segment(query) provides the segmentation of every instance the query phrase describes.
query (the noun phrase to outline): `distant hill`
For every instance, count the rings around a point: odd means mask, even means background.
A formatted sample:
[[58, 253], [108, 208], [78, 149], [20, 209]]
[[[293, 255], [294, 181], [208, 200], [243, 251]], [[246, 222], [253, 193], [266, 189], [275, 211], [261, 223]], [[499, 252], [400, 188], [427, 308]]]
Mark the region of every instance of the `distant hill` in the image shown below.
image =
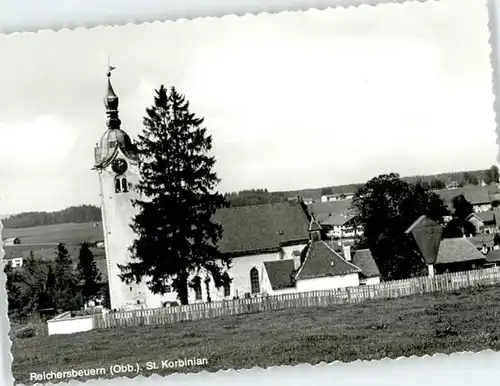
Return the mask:
[[73, 223], [101, 222], [101, 211], [98, 207], [90, 205], [82, 205], [80, 206], [74, 206], [59, 211], [51, 212], [26, 212], [9, 216], [2, 220], [5, 229], [16, 229], [58, 224]]
[[[265, 204], [285, 201], [290, 198], [299, 196], [303, 198], [311, 198], [317, 201], [325, 194], [355, 193], [357, 189], [363, 185], [363, 183], [356, 183], [352, 184], [329, 186], [317, 188], [306, 189], [287, 191], [280, 191], [270, 192], [266, 189], [256, 189], [227, 193], [226, 197], [230, 202], [232, 206], [241, 206]], [[433, 175], [411, 176], [402, 177], [403, 180], [413, 183], [420, 181], [430, 183], [434, 180], [440, 180], [445, 185], [455, 182], [459, 184], [469, 185], [471, 181], [478, 183], [483, 177], [485, 170], [476, 170], [474, 171], [443, 173]]]

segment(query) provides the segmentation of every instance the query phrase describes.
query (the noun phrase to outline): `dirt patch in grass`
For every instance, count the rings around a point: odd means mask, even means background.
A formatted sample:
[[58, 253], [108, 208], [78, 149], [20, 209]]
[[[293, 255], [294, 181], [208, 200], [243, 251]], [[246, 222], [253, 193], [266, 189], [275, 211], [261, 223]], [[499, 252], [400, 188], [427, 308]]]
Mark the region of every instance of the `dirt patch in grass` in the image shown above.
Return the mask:
[[40, 336], [24, 339], [13, 339], [13, 371], [16, 382], [30, 383], [30, 372], [59, 371], [103, 367], [107, 369], [107, 377], [111, 377], [108, 367], [113, 364], [139, 364], [142, 368], [141, 374], [146, 376], [150, 374], [145, 368], [147, 362], [188, 358], [208, 358], [208, 365], [203, 367], [161, 368], [153, 372], [164, 375], [175, 372], [217, 371], [223, 369], [235, 369], [323, 362], [365, 360], [464, 351], [498, 350], [500, 346], [500, 335], [497, 331], [500, 309], [500, 287], [491, 287], [452, 293], [420, 296], [317, 308], [305, 308], [219, 318], [165, 325], [99, 330], [67, 336]]

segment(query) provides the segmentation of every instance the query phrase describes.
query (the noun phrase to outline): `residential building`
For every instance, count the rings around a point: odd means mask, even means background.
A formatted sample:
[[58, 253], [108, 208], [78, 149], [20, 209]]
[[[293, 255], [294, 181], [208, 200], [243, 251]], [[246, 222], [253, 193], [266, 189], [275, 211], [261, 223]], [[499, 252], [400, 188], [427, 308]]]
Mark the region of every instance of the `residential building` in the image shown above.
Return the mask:
[[499, 192], [498, 186], [494, 185], [480, 187], [479, 186], [440, 190], [435, 192], [441, 197], [448, 207], [448, 209], [453, 213], [453, 208], [452, 201], [454, 197], [462, 195], [472, 204], [474, 212], [478, 213], [491, 210], [491, 204], [495, 199]]
[[326, 202], [337, 201], [342, 200], [346, 200], [353, 199], [351, 198], [355, 195], [352, 193], [337, 193], [335, 194], [323, 195], [321, 198], [321, 202], [325, 203]]
[[469, 239], [464, 237], [460, 238], [456, 238], [442, 239], [443, 227], [439, 224], [425, 216], [420, 216], [408, 229], [406, 233], [412, 236], [421, 254], [423, 260], [426, 264], [428, 268], [429, 276], [442, 273], [462, 271], [480, 268], [486, 263], [486, 258]]
[[500, 213], [497, 207], [495, 210], [490, 210], [476, 213], [472, 213], [465, 219], [470, 222], [474, 225], [477, 234], [481, 234], [485, 233], [488, 234], [493, 233], [497, 233], [499, 228], [500, 222]]
[[312, 198], [308, 197], [307, 198], [303, 198], [302, 202], [306, 205], [310, 205], [314, 203], [316, 201]]
[[438, 253], [437, 258], [434, 264], [436, 274], [471, 270], [480, 268], [487, 262], [485, 257], [467, 238], [452, 238], [441, 240]]
[[333, 239], [352, 238], [363, 234], [363, 227], [357, 223], [357, 218], [354, 214], [340, 213], [321, 213], [316, 216], [316, 220], [318, 221], [328, 237]]
[[266, 274], [264, 284], [267, 294], [279, 294], [333, 289], [380, 283], [380, 274], [377, 266], [369, 250], [358, 250], [351, 256], [350, 246], [344, 245], [342, 253], [338, 253], [330, 243], [321, 239], [322, 228], [317, 221], [312, 219], [309, 228], [310, 241], [300, 254], [300, 259], [265, 262]]

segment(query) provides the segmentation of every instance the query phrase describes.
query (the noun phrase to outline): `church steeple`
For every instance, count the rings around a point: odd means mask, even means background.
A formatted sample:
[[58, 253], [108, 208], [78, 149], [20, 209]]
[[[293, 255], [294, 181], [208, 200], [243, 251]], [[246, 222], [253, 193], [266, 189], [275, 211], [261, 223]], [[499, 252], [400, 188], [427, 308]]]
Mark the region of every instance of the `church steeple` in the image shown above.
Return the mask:
[[118, 116], [118, 111], [119, 99], [112, 87], [110, 77], [111, 79], [111, 72], [116, 68], [108, 64], [108, 71], [106, 75], [108, 79], [107, 82], [107, 88], [104, 100], [104, 104], [106, 109], [107, 121], [107, 127], [110, 129], [120, 129], [121, 122]]

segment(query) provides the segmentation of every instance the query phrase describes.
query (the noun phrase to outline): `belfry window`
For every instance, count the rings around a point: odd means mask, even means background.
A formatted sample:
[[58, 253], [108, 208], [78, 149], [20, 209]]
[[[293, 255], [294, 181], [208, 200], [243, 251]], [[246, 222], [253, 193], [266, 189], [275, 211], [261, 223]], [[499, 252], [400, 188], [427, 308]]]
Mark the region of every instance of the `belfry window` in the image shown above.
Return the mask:
[[118, 178], [115, 178], [115, 193], [120, 193], [121, 191], [121, 185], [120, 178], [116, 177]]
[[115, 178], [115, 193], [127, 193], [129, 190], [127, 179], [125, 177], [121, 177], [119, 176]]
[[123, 178], [121, 178], [122, 191], [124, 192], [128, 192], [128, 189], [127, 180], [124, 176]]

